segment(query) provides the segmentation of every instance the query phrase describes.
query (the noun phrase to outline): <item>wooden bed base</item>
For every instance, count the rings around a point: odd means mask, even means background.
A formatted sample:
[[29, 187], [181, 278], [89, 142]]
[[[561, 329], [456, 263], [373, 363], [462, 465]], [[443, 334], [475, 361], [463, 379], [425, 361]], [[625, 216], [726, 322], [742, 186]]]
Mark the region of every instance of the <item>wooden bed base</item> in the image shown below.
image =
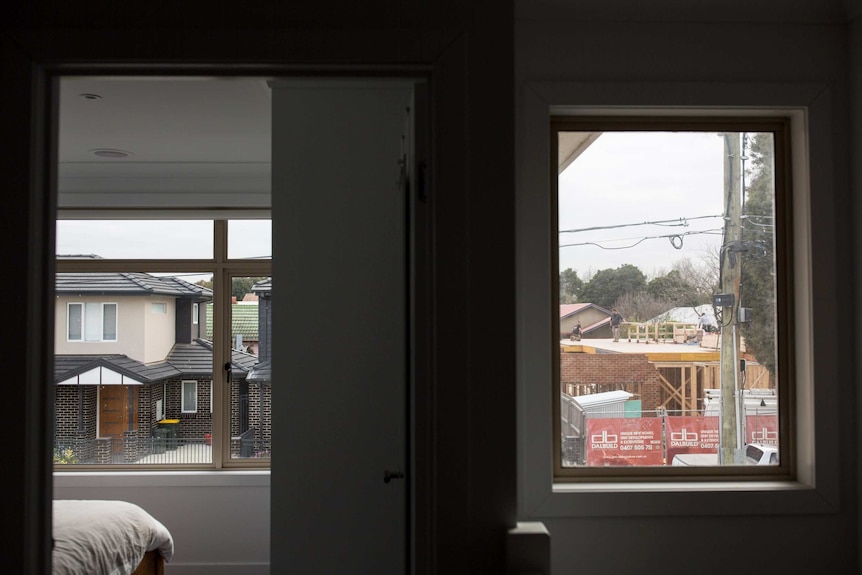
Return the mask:
[[164, 575], [164, 560], [160, 553], [156, 550], [146, 553], [143, 559], [136, 569], [132, 573], [131, 575]]

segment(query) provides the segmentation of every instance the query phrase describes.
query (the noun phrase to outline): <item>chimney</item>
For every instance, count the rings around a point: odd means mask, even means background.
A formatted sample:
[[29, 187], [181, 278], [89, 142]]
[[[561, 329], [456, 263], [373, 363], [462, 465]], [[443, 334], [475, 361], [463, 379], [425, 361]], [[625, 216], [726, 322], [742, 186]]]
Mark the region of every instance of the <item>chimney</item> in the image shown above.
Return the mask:
[[237, 298], [236, 296], [232, 296], [231, 301], [232, 305], [236, 305], [237, 303]]

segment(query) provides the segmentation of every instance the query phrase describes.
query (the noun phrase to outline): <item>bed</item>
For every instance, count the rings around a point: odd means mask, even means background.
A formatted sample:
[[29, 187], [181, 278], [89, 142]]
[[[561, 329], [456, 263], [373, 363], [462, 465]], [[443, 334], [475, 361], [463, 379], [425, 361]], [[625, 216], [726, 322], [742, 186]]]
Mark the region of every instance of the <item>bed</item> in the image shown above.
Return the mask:
[[53, 505], [53, 575], [163, 575], [165, 562], [170, 561], [173, 554], [173, 540], [169, 531], [157, 520], [137, 505], [124, 501], [102, 500], [54, 500]]

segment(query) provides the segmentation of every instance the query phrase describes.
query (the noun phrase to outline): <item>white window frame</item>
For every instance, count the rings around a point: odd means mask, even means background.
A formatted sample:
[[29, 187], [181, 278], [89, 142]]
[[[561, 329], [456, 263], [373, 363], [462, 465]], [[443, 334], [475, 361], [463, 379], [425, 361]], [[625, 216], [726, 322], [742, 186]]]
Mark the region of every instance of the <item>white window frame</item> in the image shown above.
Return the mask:
[[[66, 341], [72, 343], [99, 343], [108, 342], [112, 343], [118, 341], [119, 315], [119, 307], [117, 302], [67, 302], [66, 325]], [[98, 303], [100, 308], [98, 322], [100, 335], [99, 339], [87, 339], [87, 304]], [[73, 340], [70, 336], [70, 318], [72, 306], [79, 306], [81, 310], [81, 337]], [[114, 338], [110, 339], [105, 339], [104, 334], [104, 324], [105, 306], [114, 306], [115, 311], [114, 320]]]
[[192, 305], [192, 324], [194, 325], [198, 325], [199, 321], [199, 303], [195, 302]]
[[151, 313], [154, 314], [164, 315], [167, 314], [167, 309], [168, 307], [166, 302], [151, 302]]
[[[181, 413], [198, 413], [198, 382], [195, 380], [181, 380]], [[193, 409], [188, 408], [186, 404], [186, 385], [194, 385], [194, 402], [195, 404]]]
[[[831, 148], [828, 129], [810, 130], [811, 126], [832, 127], [829, 88], [821, 85], [787, 85], [781, 84], [732, 86], [720, 83], [528, 82], [519, 98], [518, 179], [516, 197], [517, 326], [519, 495], [518, 510], [521, 521], [558, 517], [592, 517], [660, 515], [725, 515], [822, 513], [837, 510], [840, 476], [838, 442], [817, 441], [817, 459], [813, 457], [815, 437], [839, 436], [837, 417], [839, 397], [825, 386], [818, 386], [816, 403], [814, 381], [828, 379], [827, 365], [836, 360], [826, 344], [818, 347], [818, 361], [815, 366], [811, 334], [814, 293], [827, 294], [829, 273], [823, 280], [811, 272], [811, 254], [817, 249], [834, 250], [830, 234], [813, 235], [812, 229], [825, 228], [834, 207], [829, 193], [815, 205], [811, 200], [809, 181], [833, 184], [829, 171]], [[551, 380], [551, 309], [554, 301], [551, 284], [552, 223], [550, 219], [550, 116], [563, 115], [610, 116], [687, 116], [779, 116], [791, 119], [791, 145], [794, 272], [795, 377], [792, 383], [797, 405], [793, 430], [796, 479], [735, 482], [731, 479], [668, 482], [646, 481], [595, 481], [562, 484], [554, 483]], [[829, 322], [838, 317], [817, 318]]]

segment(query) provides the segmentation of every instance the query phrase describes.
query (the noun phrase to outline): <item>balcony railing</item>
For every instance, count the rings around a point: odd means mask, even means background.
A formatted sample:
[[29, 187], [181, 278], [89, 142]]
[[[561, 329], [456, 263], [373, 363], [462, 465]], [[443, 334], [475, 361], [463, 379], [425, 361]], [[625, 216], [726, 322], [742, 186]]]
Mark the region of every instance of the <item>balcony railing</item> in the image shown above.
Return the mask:
[[[88, 438], [84, 437], [58, 439], [54, 445], [54, 463], [60, 465], [92, 464], [101, 465], [142, 465], [153, 464], [160, 465], [207, 464], [212, 462], [212, 443], [210, 437], [195, 438], [155, 437], [140, 437], [130, 434], [121, 438]], [[253, 429], [241, 435], [231, 438], [231, 457], [235, 459], [252, 458], [271, 458], [271, 440], [256, 439]]]

